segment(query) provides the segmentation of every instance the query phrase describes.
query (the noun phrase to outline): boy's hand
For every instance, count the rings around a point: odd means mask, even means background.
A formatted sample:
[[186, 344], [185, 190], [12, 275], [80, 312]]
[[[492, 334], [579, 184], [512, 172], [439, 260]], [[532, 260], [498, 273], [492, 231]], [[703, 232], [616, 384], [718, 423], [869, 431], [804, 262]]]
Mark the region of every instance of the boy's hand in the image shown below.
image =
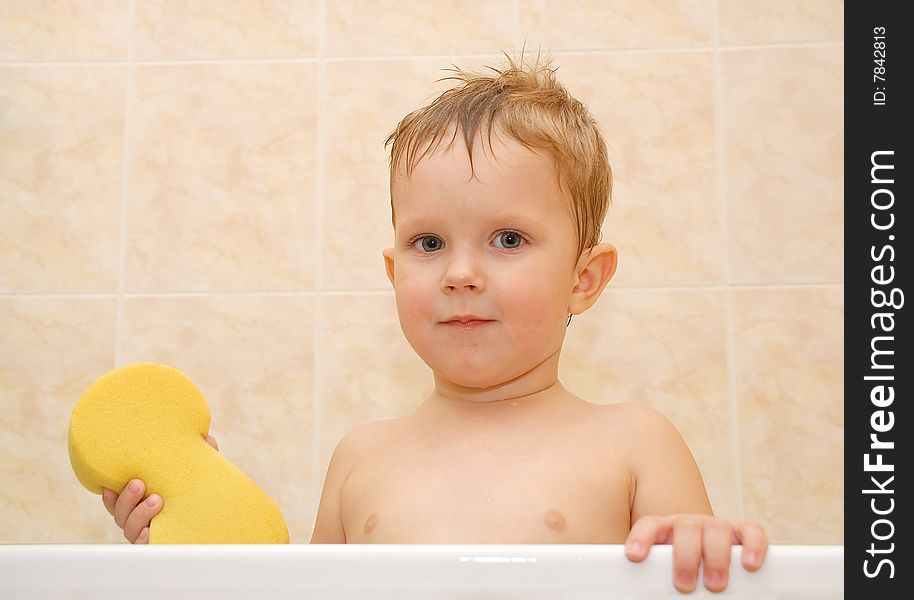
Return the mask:
[[[163, 500], [156, 494], [151, 494], [144, 503], [145, 485], [143, 481], [134, 479], [121, 491], [120, 495], [109, 489], [103, 489], [102, 499], [105, 507], [114, 518], [117, 525], [123, 530], [125, 538], [132, 544], [146, 544], [149, 540], [149, 527], [151, 520], [163, 509]], [[218, 451], [218, 444], [213, 436], [206, 436], [206, 440], [212, 447]]]
[[645, 558], [653, 544], [673, 544], [673, 578], [676, 589], [681, 592], [690, 592], [695, 589], [700, 565], [704, 560], [704, 585], [709, 591], [718, 592], [727, 588], [732, 544], [740, 544], [744, 547], [741, 556], [742, 566], [749, 571], [756, 571], [762, 566], [768, 546], [766, 535], [760, 525], [752, 522], [732, 523], [723, 519], [699, 514], [678, 514], [663, 517], [647, 516], [640, 518], [633, 526], [625, 542], [626, 555], [630, 560], [639, 562]]

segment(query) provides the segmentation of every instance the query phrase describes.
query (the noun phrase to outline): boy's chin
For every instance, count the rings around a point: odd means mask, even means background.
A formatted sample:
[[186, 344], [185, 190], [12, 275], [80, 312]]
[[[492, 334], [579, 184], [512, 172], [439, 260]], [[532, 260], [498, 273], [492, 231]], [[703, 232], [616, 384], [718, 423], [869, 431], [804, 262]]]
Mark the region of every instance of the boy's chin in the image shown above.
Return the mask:
[[433, 369], [439, 379], [445, 381], [450, 385], [456, 387], [482, 391], [497, 388], [512, 380], [513, 378], [502, 373], [494, 373], [489, 370], [479, 367], [466, 367], [462, 369]]

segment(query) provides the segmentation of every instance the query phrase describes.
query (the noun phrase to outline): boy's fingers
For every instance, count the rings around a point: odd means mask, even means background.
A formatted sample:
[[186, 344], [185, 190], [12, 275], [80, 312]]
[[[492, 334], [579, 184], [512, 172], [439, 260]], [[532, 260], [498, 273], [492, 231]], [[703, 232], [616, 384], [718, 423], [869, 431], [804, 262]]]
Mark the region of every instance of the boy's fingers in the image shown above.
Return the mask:
[[126, 539], [132, 543], [141, 543], [138, 540], [145, 527], [149, 527], [152, 518], [161, 511], [163, 504], [161, 498], [157, 494], [152, 494], [131, 513], [128, 518], [124, 528], [124, 535]]
[[145, 484], [140, 480], [134, 478], [125, 487], [117, 498], [114, 509], [114, 515], [116, 524], [123, 530], [129, 516], [142, 499], [145, 492]]
[[702, 546], [704, 578], [704, 585], [709, 591], [716, 592], [722, 591], [727, 587], [731, 555], [731, 527], [726, 521], [711, 519], [704, 522], [702, 532]]
[[628, 559], [634, 561], [639, 562], [647, 557], [651, 546], [656, 543], [664, 544], [670, 542], [673, 518], [668, 517], [646, 516], [637, 520], [630, 530], [625, 542], [625, 552]]
[[217, 443], [214, 437], [210, 435], [206, 435], [205, 438], [206, 442], [210, 445], [218, 452], [219, 448]]
[[110, 515], [114, 516], [114, 509], [115, 505], [118, 495], [113, 491], [103, 487], [102, 497], [103, 503], [106, 509]]
[[135, 544], [149, 544], [149, 527], [145, 527], [140, 533], [135, 542]]
[[698, 573], [701, 562], [702, 542], [702, 517], [692, 515], [679, 517], [673, 524], [673, 575], [674, 585], [678, 591], [686, 593], [694, 590], [696, 586]]
[[747, 521], [737, 526], [735, 533], [739, 541], [742, 545], [741, 562], [744, 568], [749, 571], [755, 571], [761, 568], [766, 556], [768, 545], [767, 538], [762, 527], [756, 523]]

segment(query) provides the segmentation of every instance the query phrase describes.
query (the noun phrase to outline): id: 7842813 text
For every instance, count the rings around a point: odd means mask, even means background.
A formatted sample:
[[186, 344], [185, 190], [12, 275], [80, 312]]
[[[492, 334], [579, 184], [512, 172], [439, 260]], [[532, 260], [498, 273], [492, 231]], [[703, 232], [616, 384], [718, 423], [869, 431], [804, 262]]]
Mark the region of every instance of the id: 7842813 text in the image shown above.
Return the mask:
[[874, 85], [873, 102], [874, 106], [885, 106], [886, 96], [886, 28], [881, 26], [873, 28], [873, 57], [874, 55], [873, 80]]

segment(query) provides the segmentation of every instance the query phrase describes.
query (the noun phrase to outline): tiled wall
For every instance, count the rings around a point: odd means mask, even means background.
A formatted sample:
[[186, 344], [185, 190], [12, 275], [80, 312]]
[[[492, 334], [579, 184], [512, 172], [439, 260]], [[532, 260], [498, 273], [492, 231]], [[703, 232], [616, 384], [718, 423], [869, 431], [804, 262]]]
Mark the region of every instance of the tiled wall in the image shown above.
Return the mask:
[[843, 4], [836, 0], [700, 0], [569, 2], [561, 0], [205, 0], [74, 0], [49, 3], [9, 0], [0, 3], [0, 542], [123, 541], [99, 500], [77, 485], [67, 458], [66, 427], [73, 402], [95, 376], [140, 359], [171, 364], [190, 374], [208, 397], [221, 450], [278, 500], [296, 542], [308, 541], [328, 457], [339, 438], [355, 424], [409, 412], [431, 387], [430, 375], [402, 338], [379, 252], [392, 241], [383, 139], [401, 117], [449, 86], [437, 80], [452, 63], [471, 69], [503, 61], [499, 50], [548, 49], [570, 91], [589, 105], [604, 130], [617, 185], [604, 236], [621, 250], [618, 274], [594, 309], [573, 320], [563, 355], [562, 382], [593, 402], [639, 402], [657, 407], [676, 423], [698, 459], [718, 515], [760, 519], [778, 544], [842, 542], [843, 320]]

